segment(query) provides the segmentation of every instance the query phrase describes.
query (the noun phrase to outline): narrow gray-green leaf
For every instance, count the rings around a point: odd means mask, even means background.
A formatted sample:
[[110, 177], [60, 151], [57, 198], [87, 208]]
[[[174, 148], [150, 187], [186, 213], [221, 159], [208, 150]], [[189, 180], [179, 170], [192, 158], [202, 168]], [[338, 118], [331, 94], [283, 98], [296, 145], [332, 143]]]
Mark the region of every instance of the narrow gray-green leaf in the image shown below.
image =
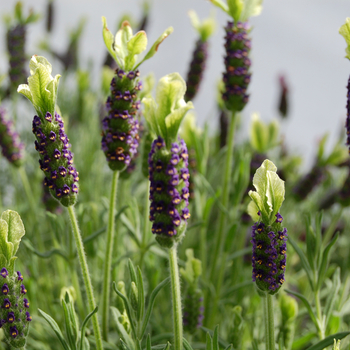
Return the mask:
[[94, 310], [87, 315], [82, 324], [80, 332], [80, 349], [78, 350], [83, 350], [83, 346], [85, 337], [85, 330], [88, 322], [95, 313], [97, 313], [98, 309], [98, 307], [97, 306]]
[[340, 340], [346, 337], [346, 336], [350, 334], [350, 332], [346, 331], [348, 332], [340, 332], [329, 336], [324, 339], [316, 344], [315, 344], [305, 350], [322, 350], [329, 346], [333, 345], [334, 341], [334, 339], [336, 340]]

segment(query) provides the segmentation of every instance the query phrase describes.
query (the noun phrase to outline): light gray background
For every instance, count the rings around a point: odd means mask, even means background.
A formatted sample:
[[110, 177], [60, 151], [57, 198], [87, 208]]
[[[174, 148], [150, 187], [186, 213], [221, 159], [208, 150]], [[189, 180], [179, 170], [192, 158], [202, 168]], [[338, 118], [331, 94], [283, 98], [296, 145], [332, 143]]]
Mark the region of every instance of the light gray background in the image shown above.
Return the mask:
[[[251, 99], [242, 116], [242, 128], [239, 138], [247, 137], [251, 113], [257, 110], [261, 115], [262, 119], [268, 121], [277, 116], [278, 84], [278, 75], [282, 73], [286, 75], [290, 86], [290, 119], [282, 124], [282, 132], [290, 149], [306, 157], [304, 166], [309, 167], [316, 151], [317, 142], [324, 133], [329, 132], [334, 143], [346, 118], [346, 86], [350, 71], [350, 62], [345, 59], [345, 41], [338, 33], [339, 28], [350, 14], [350, 0], [265, 0], [261, 16], [252, 18], [252, 65], [253, 77], [250, 85]], [[68, 33], [71, 28], [75, 27], [82, 16], [86, 16], [88, 20], [80, 46], [83, 57], [82, 64], [86, 68], [89, 60], [94, 60], [94, 81], [99, 85], [99, 69], [106, 52], [101, 33], [101, 16], [106, 15], [109, 27], [113, 32], [121, 15], [128, 11], [137, 21], [141, 16], [140, 0], [55, 0], [55, 8], [54, 29], [50, 39], [58, 51], [65, 49], [68, 39]], [[190, 23], [187, 13], [189, 9], [195, 9], [201, 18], [207, 17], [213, 7], [207, 0], [153, 0], [151, 10], [149, 27], [147, 32], [150, 44], [156, 39], [164, 29], [171, 25], [175, 29], [173, 34], [162, 44], [156, 56], [142, 66], [142, 75], [152, 70], [158, 79], [164, 75], [176, 71], [185, 77], [193, 48], [197, 36]], [[215, 104], [216, 86], [223, 70], [223, 45], [224, 27], [228, 19], [227, 15], [218, 9], [216, 15], [218, 26], [215, 34], [210, 41], [211, 47], [208, 64], [201, 90], [194, 101], [198, 119], [201, 126], [206, 120], [214, 129], [217, 125], [217, 113]], [[44, 32], [44, 19], [29, 28], [27, 51], [29, 55], [43, 53], [37, 48]], [[3, 23], [0, 28], [0, 73], [7, 72], [7, 60], [5, 48], [5, 29]], [[25, 11], [30, 7], [45, 14], [46, 0], [24, 0]], [[0, 0], [0, 15], [11, 12], [16, 1], [12, 0]], [[61, 66], [54, 62], [54, 74], [59, 73]]]

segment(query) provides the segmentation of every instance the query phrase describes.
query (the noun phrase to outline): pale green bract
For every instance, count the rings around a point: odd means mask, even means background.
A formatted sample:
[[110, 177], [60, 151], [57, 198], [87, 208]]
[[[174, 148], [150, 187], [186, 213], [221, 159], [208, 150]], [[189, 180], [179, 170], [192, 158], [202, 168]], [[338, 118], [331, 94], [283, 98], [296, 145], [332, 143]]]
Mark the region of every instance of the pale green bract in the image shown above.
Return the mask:
[[162, 41], [173, 32], [172, 26], [165, 30], [161, 36], [156, 41], [143, 59], [143, 60], [136, 64], [138, 55], [145, 51], [148, 43], [147, 36], [144, 31], [139, 31], [134, 36], [130, 24], [126, 21], [124, 21], [121, 27], [114, 37], [107, 27], [107, 22], [105, 17], [102, 17], [103, 29], [103, 38], [106, 46], [109, 52], [121, 69], [128, 71], [135, 70], [139, 65], [153, 56], [156, 52]]
[[187, 260], [185, 266], [185, 270], [184, 268], [180, 268], [180, 272], [183, 278], [186, 279], [189, 284], [194, 284], [202, 274], [202, 262], [194, 257], [193, 249], [186, 249], [186, 254]]
[[16, 91], [23, 95], [30, 100], [40, 117], [44, 118], [47, 111], [54, 115], [58, 86], [60, 75], [56, 75], [54, 79], [51, 75], [52, 67], [45, 57], [33, 55], [29, 64], [31, 76], [28, 79], [28, 84], [20, 84]]
[[191, 109], [193, 109], [193, 105], [191, 101], [186, 103], [183, 98], [186, 91], [186, 84], [182, 77], [177, 73], [172, 73], [160, 79], [156, 89], [156, 99], [150, 98], [143, 98], [142, 103], [143, 101], [145, 107], [144, 114], [145, 118], [149, 125], [153, 133], [153, 136], [161, 136], [165, 141], [167, 146], [170, 147], [172, 142], [176, 141], [177, 136], [180, 125], [187, 112]]
[[212, 13], [211, 17], [205, 19], [201, 21], [199, 19], [197, 14], [194, 10], [190, 10], [188, 14], [191, 20], [192, 25], [197, 32], [199, 33], [200, 37], [203, 42], [207, 41], [210, 36], [212, 35], [215, 30], [216, 26], [216, 22], [214, 17], [214, 13]]
[[18, 213], [12, 210], [8, 210], [3, 212], [0, 219], [0, 266], [3, 267], [7, 266], [10, 270], [13, 269], [15, 259], [16, 259], [15, 255], [18, 250], [21, 239], [25, 233], [25, 229], [22, 221]]
[[[285, 190], [284, 181], [280, 179], [277, 173], [277, 169], [273, 162], [267, 159], [266, 159], [261, 166], [256, 172], [253, 179], [253, 184], [256, 190], [257, 191], [249, 191], [249, 195], [261, 214], [262, 222], [270, 226], [276, 219], [276, 215], [280, 208], [284, 200]], [[250, 212], [252, 208], [252, 205], [250, 205]]]
[[346, 56], [344, 56], [350, 60], [350, 20], [349, 16], [346, 20], [345, 24], [340, 27], [339, 32], [344, 38], [347, 44], [346, 52]]
[[278, 144], [277, 140], [279, 132], [279, 123], [275, 120], [268, 124], [263, 123], [257, 113], [252, 114], [252, 121], [250, 130], [251, 144], [256, 151], [260, 153], [264, 153]]
[[245, 22], [251, 17], [256, 16], [260, 14], [262, 10], [262, 4], [263, 0], [227, 0], [227, 3], [221, 0], [210, 0], [214, 5], [220, 8], [233, 18], [236, 21], [240, 21]]

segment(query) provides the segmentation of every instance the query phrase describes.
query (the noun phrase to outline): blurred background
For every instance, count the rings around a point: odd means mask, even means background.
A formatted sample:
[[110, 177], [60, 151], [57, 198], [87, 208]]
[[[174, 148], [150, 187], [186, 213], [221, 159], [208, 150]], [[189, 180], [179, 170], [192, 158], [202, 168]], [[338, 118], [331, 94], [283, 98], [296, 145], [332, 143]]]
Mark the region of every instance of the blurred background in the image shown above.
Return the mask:
[[[282, 121], [281, 130], [284, 135], [288, 148], [304, 157], [304, 169], [309, 168], [315, 155], [315, 148], [322, 135], [328, 132], [331, 140], [328, 144], [329, 148], [343, 131], [346, 114], [346, 86], [350, 71], [350, 63], [345, 58], [345, 41], [338, 33], [339, 28], [350, 14], [350, 0], [295, 0], [291, 1], [265, 0], [261, 15], [252, 19], [252, 81], [249, 88], [250, 100], [241, 117], [242, 126], [238, 135], [239, 139], [247, 138], [252, 112], [259, 112], [264, 122], [278, 117], [278, 105], [280, 92], [279, 75], [284, 75], [289, 88], [289, 100], [290, 112], [288, 118]], [[41, 19], [28, 27], [26, 51], [29, 57], [34, 54], [46, 56], [53, 65], [53, 74], [63, 73], [63, 65], [39, 47], [44, 38], [55, 51], [64, 52], [68, 46], [70, 30], [76, 29], [82, 17], [86, 19], [79, 46], [79, 60], [81, 67], [92, 71], [92, 83], [101, 86], [101, 68], [106, 55], [106, 50], [103, 42], [101, 16], [105, 16], [112, 32], [116, 31], [121, 17], [128, 13], [137, 25], [142, 17], [142, 0], [67, 0], [53, 1], [54, 13], [52, 24], [52, 31], [49, 36], [45, 29], [47, 0], [24, 0], [24, 13], [30, 8], [42, 15]], [[157, 79], [169, 73], [178, 71], [185, 79], [197, 35], [191, 25], [188, 15], [189, 9], [194, 9], [201, 19], [209, 16], [214, 7], [207, 0], [152, 0], [150, 4], [149, 21], [147, 31], [150, 45], [168, 26], [174, 26], [174, 33], [160, 46], [159, 53], [141, 67], [141, 74], [154, 73]], [[224, 68], [223, 59], [224, 27], [228, 19], [228, 15], [216, 9], [217, 30], [210, 40], [210, 47], [208, 63], [200, 90], [194, 101], [198, 121], [201, 126], [207, 121], [213, 130], [217, 128], [219, 115], [215, 101], [217, 85]], [[3, 20], [0, 26], [0, 75], [8, 71], [8, 61], [6, 47], [6, 27]], [[1, 0], [0, 5], [0, 15], [12, 14], [16, 0]], [[21, 117], [27, 129], [34, 112], [25, 101], [21, 101], [29, 110], [23, 110]]]

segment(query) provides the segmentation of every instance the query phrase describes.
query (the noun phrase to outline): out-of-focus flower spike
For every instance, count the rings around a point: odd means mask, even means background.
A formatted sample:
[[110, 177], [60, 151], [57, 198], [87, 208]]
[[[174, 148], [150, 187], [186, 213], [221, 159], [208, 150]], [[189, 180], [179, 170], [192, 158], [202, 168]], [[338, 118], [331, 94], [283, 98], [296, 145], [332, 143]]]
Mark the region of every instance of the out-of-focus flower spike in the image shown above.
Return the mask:
[[213, 33], [215, 29], [216, 25], [215, 20], [213, 16], [204, 20], [201, 23], [196, 13], [192, 9], [189, 14], [193, 26], [198, 33], [200, 38], [196, 42], [195, 49], [192, 55], [192, 58], [186, 80], [187, 88], [186, 93], [184, 98], [186, 102], [187, 101], [192, 100], [198, 92], [205, 68], [208, 54], [208, 39]]
[[289, 108], [289, 90], [288, 85], [286, 81], [285, 75], [281, 75], [279, 78], [280, 96], [278, 107], [279, 112], [281, 116], [281, 117], [285, 118], [288, 116]]
[[3, 155], [9, 162], [17, 167], [21, 166], [23, 159], [24, 147], [25, 149], [24, 143], [20, 142], [19, 134], [15, 131], [14, 127], [13, 122], [5, 118], [5, 110], [0, 107], [0, 142], [1, 150]]

